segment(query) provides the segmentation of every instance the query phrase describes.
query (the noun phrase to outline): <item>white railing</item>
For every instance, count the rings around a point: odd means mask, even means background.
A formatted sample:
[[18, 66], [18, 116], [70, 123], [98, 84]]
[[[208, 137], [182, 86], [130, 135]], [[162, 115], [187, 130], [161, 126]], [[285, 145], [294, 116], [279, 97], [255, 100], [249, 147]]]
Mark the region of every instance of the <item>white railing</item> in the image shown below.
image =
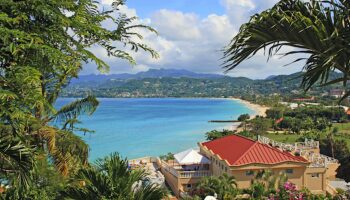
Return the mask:
[[162, 169], [175, 176], [175, 177], [182, 178], [196, 178], [208, 176], [211, 176], [211, 174], [209, 170], [190, 171], [188, 171], [177, 170], [173, 167], [168, 165], [165, 161], [161, 160]]
[[302, 151], [301, 150], [300, 155], [304, 157], [311, 162], [310, 168], [311, 167], [325, 167], [329, 164], [333, 164], [338, 163], [338, 160], [334, 158], [322, 154], [306, 151]]
[[161, 168], [166, 171], [175, 176], [176, 177], [178, 177], [179, 176], [177, 172], [177, 170], [176, 170], [172, 167], [168, 165], [165, 161], [161, 160]]
[[128, 160], [129, 165], [130, 164], [134, 164], [147, 163], [153, 163], [157, 162], [157, 158], [155, 157], [143, 157], [141, 158], [134, 159]]
[[318, 149], [319, 147], [319, 143], [318, 141], [310, 140], [305, 139], [305, 142], [298, 142], [293, 145], [275, 141], [269, 138], [262, 136], [258, 135], [258, 142], [280, 148], [284, 151], [297, 152], [302, 156], [306, 158], [307, 160], [311, 162], [310, 167], [325, 167], [329, 164], [334, 163], [338, 163], [338, 160], [328, 156], [321, 154], [313, 152], [306, 150], [314, 149]]
[[305, 141], [303, 142], [299, 142], [295, 143], [296, 148], [299, 149], [318, 149], [319, 147], [319, 141], [317, 141], [305, 139]]
[[206, 170], [201, 170], [203, 171], [178, 171], [179, 177], [180, 178], [197, 178], [202, 177], [211, 176], [211, 175], [210, 171]]
[[296, 151], [296, 145], [282, 143], [282, 142], [275, 141], [269, 138], [262, 136], [258, 135], [258, 142], [269, 145], [271, 146], [280, 148], [286, 151]]

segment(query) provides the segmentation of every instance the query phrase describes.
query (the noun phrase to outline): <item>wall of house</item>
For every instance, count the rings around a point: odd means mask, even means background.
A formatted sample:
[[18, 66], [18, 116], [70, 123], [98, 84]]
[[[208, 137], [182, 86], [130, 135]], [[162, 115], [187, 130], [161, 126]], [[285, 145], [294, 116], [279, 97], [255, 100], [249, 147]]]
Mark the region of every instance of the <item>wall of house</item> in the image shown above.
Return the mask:
[[221, 159], [221, 158], [216, 155], [213, 155], [213, 153], [204, 148], [200, 145], [200, 153], [206, 156], [211, 162], [211, 163], [209, 168], [213, 176], [219, 176], [225, 173], [230, 174], [230, 167], [226, 161]]
[[327, 184], [326, 175], [326, 168], [325, 168], [319, 167], [321, 168], [307, 168], [304, 175], [305, 178], [304, 185], [307, 188], [312, 192], [316, 194], [318, 194], [325, 193]]
[[336, 171], [340, 165], [341, 164], [335, 163], [330, 163], [327, 165], [326, 176], [327, 180], [335, 180], [336, 178], [337, 171]]
[[[260, 164], [248, 165], [241, 167], [232, 167], [231, 169], [231, 173], [235, 178], [237, 182], [239, 188], [249, 188], [251, 184], [252, 179], [254, 179], [256, 173], [264, 169], [268, 169], [272, 171], [274, 175], [278, 175], [282, 173], [286, 174], [288, 178], [289, 181], [297, 185], [298, 189], [303, 187], [303, 177], [305, 169], [306, 171], [306, 166], [304, 165], [296, 164], [292, 163], [288, 164], [289, 163], [283, 163], [285, 164], [269, 165], [264, 165]], [[290, 171], [291, 169], [293, 173], [286, 173], [287, 171], [286, 170]]]
[[[179, 180], [178, 178], [179, 184], [178, 186], [180, 191], [189, 192], [192, 190], [201, 179], [202, 178], [188, 178], [190, 179], [184, 178], [180, 178]], [[191, 185], [190, 189], [189, 187], [188, 189], [187, 185]]]
[[169, 186], [175, 195], [178, 196], [179, 194], [179, 189], [180, 191], [179, 185], [178, 178], [176, 177], [168, 171], [163, 168], [161, 168], [161, 171], [165, 178], [166, 182]]
[[[164, 176], [167, 183], [173, 192], [178, 198], [180, 194], [180, 192], [188, 192], [199, 182], [201, 178], [200, 177], [190, 178], [179, 178], [170, 173], [169, 171], [164, 168], [161, 168], [161, 171]], [[186, 186], [190, 184], [192, 186], [189, 188]]]

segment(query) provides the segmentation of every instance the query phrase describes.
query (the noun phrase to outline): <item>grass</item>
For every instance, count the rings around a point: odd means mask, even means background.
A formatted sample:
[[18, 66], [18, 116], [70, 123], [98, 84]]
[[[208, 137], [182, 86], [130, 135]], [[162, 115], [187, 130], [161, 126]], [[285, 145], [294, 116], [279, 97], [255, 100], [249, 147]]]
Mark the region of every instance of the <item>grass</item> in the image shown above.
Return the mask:
[[271, 139], [279, 142], [288, 143], [293, 143], [297, 141], [297, 140], [300, 136], [301, 135], [287, 133], [277, 132], [279, 133], [272, 132], [270, 132], [265, 135], [263, 135]]
[[348, 134], [349, 138], [350, 136], [350, 123], [336, 123], [332, 125], [334, 126], [332, 127], [337, 127], [339, 132]]
[[[337, 127], [338, 128], [338, 132], [334, 135], [334, 138], [337, 140], [345, 140], [347, 144], [348, 148], [350, 148], [350, 123], [335, 123], [337, 124], [333, 124], [333, 128], [325, 132], [321, 133], [321, 138], [324, 139], [332, 131], [334, 127]], [[276, 141], [286, 143], [295, 143], [302, 135], [295, 134], [286, 132], [281, 132], [281, 131], [277, 133], [272, 131], [269, 131], [265, 136]]]

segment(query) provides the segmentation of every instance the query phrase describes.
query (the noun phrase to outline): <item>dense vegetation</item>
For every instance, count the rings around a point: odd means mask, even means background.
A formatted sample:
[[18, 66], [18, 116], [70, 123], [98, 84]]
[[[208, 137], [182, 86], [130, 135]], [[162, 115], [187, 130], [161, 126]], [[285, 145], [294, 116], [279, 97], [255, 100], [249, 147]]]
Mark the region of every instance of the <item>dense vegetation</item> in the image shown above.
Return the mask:
[[[300, 89], [301, 79], [302, 72], [289, 75], [281, 75], [262, 80], [254, 80], [242, 77], [226, 77], [206, 78], [184, 77], [141, 78], [137, 79], [118, 79], [112, 78], [95, 82], [76, 81], [62, 92], [60, 96], [67, 97], [83, 97], [89, 94], [92, 94], [98, 97], [227, 97], [231, 96], [242, 97], [252, 101], [255, 97], [280, 94], [287, 100], [291, 100], [295, 98], [317, 96], [318, 100], [323, 99], [327, 99], [327, 94], [331, 89], [338, 88], [342, 88], [341, 84], [324, 87], [315, 87], [306, 94]], [[335, 79], [341, 75], [334, 72], [330, 78]], [[329, 96], [328, 100], [333, 100]]]
[[[290, 93], [296, 96], [300, 94], [298, 88], [300, 80], [295, 84], [284, 82], [286, 78], [257, 81], [241, 78], [196, 79], [186, 78], [142, 79], [122, 81], [109, 81], [106, 85], [95, 91], [75, 86], [71, 90], [61, 91], [73, 78], [77, 77], [84, 63], [93, 63], [101, 71], [106, 72], [110, 67], [90, 50], [95, 47], [105, 50], [109, 56], [127, 60], [130, 64], [136, 64], [131, 52], [146, 51], [154, 58], [158, 57], [157, 53], [142, 42], [142, 36], [136, 29], [141, 29], [156, 32], [150, 27], [138, 23], [135, 17], [129, 17], [121, 13], [119, 9], [125, 0], [114, 0], [111, 9], [102, 8], [95, 0], [0, 0], [0, 179], [3, 199], [159, 199], [166, 195], [164, 191], [153, 185], [145, 183], [145, 171], [130, 171], [125, 161], [115, 153], [93, 165], [87, 161], [89, 148], [74, 131], [90, 131], [76, 127], [78, 116], [82, 114], [93, 114], [99, 103], [93, 95], [114, 97], [123, 96], [131, 97], [150, 96], [159, 97], [166, 96], [217, 97], [238, 95], [255, 101], [262, 95], [277, 93]], [[350, 6], [348, 1], [343, 0], [318, 2], [320, 1], [283, 0], [273, 8], [253, 16], [249, 23], [244, 24], [225, 52], [226, 68], [230, 70], [263, 48], [267, 49], [270, 57], [283, 46], [296, 47], [300, 50], [290, 51], [285, 54], [305, 53], [309, 54], [301, 81], [302, 85], [307, 91], [318, 83], [334, 85], [329, 87], [338, 87], [346, 84], [349, 79], [350, 50], [349, 46]], [[313, 124], [312, 128], [327, 134], [327, 138], [322, 141], [322, 152], [336, 156], [342, 162], [341, 175], [348, 179], [349, 151], [345, 143], [334, 140], [336, 131], [327, 133], [329, 119], [344, 120], [341, 116], [324, 114], [315, 119], [310, 116], [309, 122]], [[203, 188], [211, 192], [211, 183], [218, 183], [213, 189], [218, 191], [221, 199], [235, 194], [233, 177], [223, 176], [204, 181]], [[273, 119], [260, 117], [252, 120], [249, 126], [253, 134], [259, 134], [272, 127]], [[73, 95], [82, 98], [57, 110], [54, 105], [59, 95]], [[266, 196], [263, 180], [252, 183], [251, 194], [254, 198], [261, 198]], [[294, 194], [293, 186], [284, 187], [287, 195]], [[335, 69], [341, 72], [340, 77], [330, 77]], [[320, 94], [329, 89], [313, 88], [316, 94]], [[294, 133], [308, 134], [313, 132], [303, 129]], [[111, 24], [107, 29], [101, 26], [106, 20]], [[298, 119], [299, 113], [289, 114], [290, 118]], [[294, 123], [290, 123], [279, 129], [290, 129]], [[284, 195], [283, 191], [275, 195]]]
[[[87, 96], [62, 107], [58, 110], [54, 108], [55, 102], [62, 90], [73, 77], [77, 77], [82, 68], [84, 63], [91, 63], [96, 65], [99, 70], [108, 71], [109, 66], [91, 51], [91, 47], [98, 47], [105, 50], [107, 55], [126, 60], [132, 64], [136, 63], [129, 52], [141, 50], [148, 52], [154, 57], [158, 56], [156, 52], [142, 43], [142, 35], [138, 34], [137, 29], [142, 29], [155, 32], [151, 27], [136, 23], [135, 17], [129, 17], [118, 10], [125, 1], [115, 0], [111, 9], [101, 8], [97, 1], [87, 0], [75, 1], [47, 0], [1, 0], [0, 5], [0, 145], [1, 198], [8, 199], [57, 199], [60, 193], [69, 198], [84, 199], [82, 194], [87, 192], [83, 189], [79, 190], [75, 188], [81, 183], [88, 186], [97, 176], [101, 180], [100, 184], [109, 183], [107, 177], [102, 176], [103, 172], [100, 166], [106, 166], [113, 161], [113, 165], [122, 166], [124, 162], [114, 156], [96, 166], [91, 166], [88, 162], [89, 147], [74, 131], [81, 131], [85, 132], [89, 130], [76, 127], [78, 116], [82, 114], [92, 114], [96, 109], [99, 103], [94, 96]], [[112, 170], [113, 182], [128, 180], [137, 181], [144, 176], [144, 172], [134, 172], [140, 175], [136, 178], [126, 170], [116, 174]], [[165, 193], [151, 185], [144, 188], [140, 186], [142, 193], [137, 194], [141, 198], [145, 195], [155, 192], [159, 196]], [[100, 194], [102, 198], [119, 197], [123, 199], [125, 194], [113, 189], [110, 194]], [[105, 29], [101, 24], [108, 20], [111, 26]], [[128, 185], [129, 193], [133, 192]], [[117, 48], [124, 45], [124, 49]], [[72, 191], [73, 186], [77, 191]], [[79, 196], [73, 197], [72, 193]], [[114, 179], [120, 176], [121, 179]], [[106, 189], [111, 189], [105, 185]]]
[[[313, 0], [309, 1], [295, 0], [282, 0], [273, 7], [251, 17], [250, 21], [242, 25], [237, 35], [234, 36], [229, 45], [225, 48], [224, 57], [224, 65], [227, 70], [233, 70], [241, 63], [250, 58], [260, 51], [265, 51], [269, 58], [277, 54], [284, 56], [294, 55], [297, 58], [291, 63], [296, 63], [300, 61], [305, 61], [304, 69], [305, 73], [302, 76], [302, 87], [307, 90], [319, 83], [323, 85], [329, 85], [339, 83], [346, 85], [349, 79], [350, 51], [349, 45], [350, 37], [350, 22], [349, 1], [345, 0], [323, 1]], [[331, 74], [336, 70], [341, 71], [341, 77], [336, 79], [331, 79]], [[350, 92], [344, 96], [348, 96]]]

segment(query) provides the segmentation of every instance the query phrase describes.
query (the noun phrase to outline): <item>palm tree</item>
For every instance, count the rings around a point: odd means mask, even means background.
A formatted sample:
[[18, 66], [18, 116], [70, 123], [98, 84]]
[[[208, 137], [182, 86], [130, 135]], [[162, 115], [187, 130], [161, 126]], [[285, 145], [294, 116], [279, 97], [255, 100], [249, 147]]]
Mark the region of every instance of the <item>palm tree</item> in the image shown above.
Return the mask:
[[[29, 185], [30, 181], [30, 171], [33, 167], [33, 160], [34, 154], [32, 148], [25, 145], [20, 141], [13, 138], [9, 136], [0, 136], [0, 171], [1, 175], [5, 175], [8, 179], [16, 183], [17, 187], [21, 188], [25, 188]], [[6, 184], [12, 184], [7, 182], [6, 182]]]
[[[268, 51], [268, 59], [280, 52], [282, 47], [293, 47], [288, 51], [280, 54], [283, 56], [294, 55], [301, 56], [292, 63], [306, 60], [304, 67], [305, 73], [303, 74], [302, 87], [307, 90], [318, 82], [324, 85], [342, 82], [345, 86], [350, 77], [350, 18], [350, 2], [346, 0], [319, 1], [317, 0], [306, 1], [298, 0], [282, 0], [273, 7], [252, 17], [248, 23], [242, 25], [238, 33], [224, 51], [224, 66], [227, 70], [231, 70], [247, 59], [253, 56], [260, 50]], [[328, 80], [330, 73], [335, 70], [339, 70], [344, 76], [333, 80]], [[345, 96], [349, 96], [350, 92], [347, 92]]]
[[283, 173], [278, 174], [276, 175], [270, 170], [262, 170], [257, 173], [254, 179], [252, 179], [251, 184], [252, 185], [251, 187], [253, 191], [253, 197], [254, 195], [254, 187], [255, 189], [260, 187], [264, 189], [263, 193], [259, 192], [259, 193], [264, 194], [268, 196], [271, 193], [273, 193], [277, 191], [279, 187], [283, 185], [287, 180], [288, 177]]
[[90, 167], [81, 169], [78, 171], [72, 182], [62, 193], [62, 198], [66, 199], [87, 200], [111, 199], [128, 200], [153, 200], [162, 199], [166, 194], [165, 190], [154, 184], [147, 182], [147, 173], [143, 170], [130, 170], [128, 167], [128, 161], [125, 159], [121, 159], [119, 155], [114, 153], [107, 157], [97, 160], [95, 164]]
[[[4, 17], [0, 22], [0, 27], [3, 37], [0, 38], [1, 49], [0, 54], [0, 124], [5, 124], [11, 126], [11, 134], [21, 139], [23, 143], [29, 146], [35, 146], [37, 150], [44, 150], [62, 174], [67, 176], [73, 170], [79, 169], [80, 165], [87, 165], [88, 147], [80, 138], [73, 134], [76, 129], [77, 119], [80, 114], [92, 114], [99, 102], [92, 96], [78, 100], [58, 110], [54, 108], [55, 103], [63, 88], [68, 85], [70, 81], [78, 76], [83, 67], [83, 63], [94, 63], [101, 72], [108, 72], [109, 65], [99, 58], [91, 51], [91, 47], [98, 47], [105, 50], [109, 56], [125, 60], [134, 65], [135, 60], [130, 52], [137, 52], [141, 50], [149, 53], [154, 58], [158, 57], [158, 53], [143, 42], [143, 36], [139, 33], [140, 29], [156, 33], [154, 29], [148, 26], [138, 23], [136, 17], [130, 17], [120, 11], [120, 7], [124, 4], [125, 0], [114, 0], [111, 9], [101, 8], [98, 1], [90, 0], [76, 2], [72, 0], [68, 1], [54, 0], [48, 2], [44, 0], [37, 1], [39, 6], [34, 6], [28, 1], [19, 2], [13, 1], [7, 1], [2, 4], [1, 12]], [[111, 23], [107, 29], [101, 25], [107, 20]], [[58, 126], [53, 126], [54, 122], [63, 123], [62, 127]], [[89, 130], [79, 129], [85, 132]]]
[[197, 185], [193, 193], [198, 195], [204, 198], [204, 197], [209, 195], [213, 196], [217, 195], [218, 199], [233, 199], [238, 193], [237, 184], [234, 177], [226, 174], [224, 174], [217, 177], [212, 176], [210, 177], [204, 177]]
[[[52, 112], [42, 116], [43, 120], [43, 125], [38, 131], [37, 139], [43, 143], [43, 147], [47, 150], [57, 168], [63, 175], [67, 176], [71, 171], [78, 170], [80, 165], [87, 165], [88, 161], [88, 153], [89, 149], [87, 144], [78, 136], [74, 134], [74, 131], [81, 130], [75, 126], [79, 122], [77, 119], [80, 115], [85, 114], [89, 115], [93, 114], [99, 104], [98, 100], [93, 96], [88, 96], [88, 97], [76, 100], [64, 106], [58, 110], [53, 109]], [[54, 127], [48, 123], [57, 123]], [[58, 127], [60, 122], [63, 127]]]

